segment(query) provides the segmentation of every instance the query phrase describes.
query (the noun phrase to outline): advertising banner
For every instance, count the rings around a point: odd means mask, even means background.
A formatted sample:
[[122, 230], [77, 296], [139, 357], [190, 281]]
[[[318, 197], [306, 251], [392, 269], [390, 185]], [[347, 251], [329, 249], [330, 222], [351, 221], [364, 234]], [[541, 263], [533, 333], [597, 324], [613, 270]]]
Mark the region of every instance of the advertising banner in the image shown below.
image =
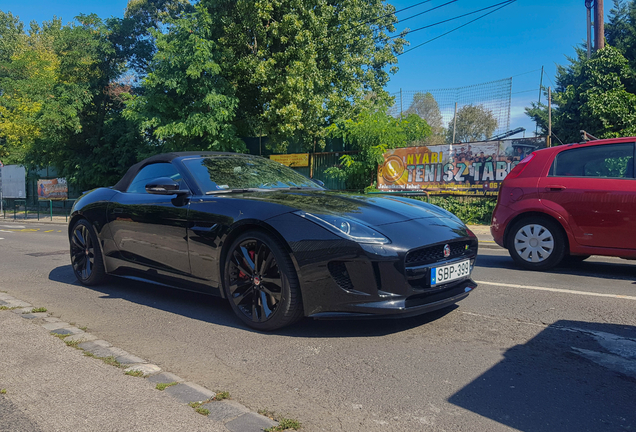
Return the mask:
[[390, 150], [384, 154], [384, 163], [378, 167], [378, 189], [385, 191], [425, 191], [436, 194], [486, 196], [496, 196], [502, 181], [511, 170], [524, 158], [536, 149], [546, 147], [544, 138], [517, 139], [444, 145], [401, 148]]
[[39, 200], [68, 200], [68, 189], [66, 179], [62, 178], [58, 178], [56, 179], [52, 179], [44, 180], [42, 179], [37, 181], [38, 197]]
[[309, 156], [308, 152], [303, 154], [289, 154], [271, 155], [270, 159], [278, 162], [284, 165], [289, 166], [293, 168], [304, 167], [309, 167]]

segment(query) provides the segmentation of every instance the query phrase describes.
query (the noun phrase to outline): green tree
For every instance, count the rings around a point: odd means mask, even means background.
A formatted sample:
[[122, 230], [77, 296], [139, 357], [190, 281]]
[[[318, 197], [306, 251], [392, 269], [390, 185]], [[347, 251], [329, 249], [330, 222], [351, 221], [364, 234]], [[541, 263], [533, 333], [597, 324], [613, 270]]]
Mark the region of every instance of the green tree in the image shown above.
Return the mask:
[[447, 143], [453, 143], [453, 135], [455, 143], [483, 141], [491, 137], [498, 126], [498, 122], [493, 113], [482, 105], [474, 105], [466, 105], [458, 109], [455, 122], [455, 115], [450, 121], [446, 137]]
[[125, 13], [123, 18], [111, 18], [107, 20], [107, 24], [111, 31], [108, 37], [117, 52], [118, 57], [125, 58], [129, 67], [133, 70], [135, 75], [139, 77], [145, 76], [151, 60], [156, 52], [156, 41], [155, 34], [164, 30], [168, 22], [180, 18], [193, 11], [193, 7], [188, 0], [129, 0]]
[[354, 150], [359, 150], [360, 154], [350, 155], [343, 155], [340, 160], [340, 166], [327, 169], [325, 173], [330, 177], [346, 180], [347, 188], [360, 190], [373, 185], [376, 180], [378, 165], [383, 162], [383, 155], [389, 149], [422, 144], [431, 134], [431, 128], [422, 118], [415, 114], [409, 114], [400, 120], [390, 116], [387, 112], [386, 105], [367, 107], [355, 118], [333, 124], [327, 128], [328, 135], [333, 138], [340, 138]]
[[243, 150], [244, 144], [237, 137], [233, 123], [238, 103], [231, 86], [221, 75], [221, 68], [218, 63], [219, 51], [210, 34], [214, 25], [206, 9], [198, 6], [197, 13], [172, 21], [169, 33], [152, 32], [157, 39], [157, 51], [150, 65], [148, 75], [143, 81], [140, 95], [131, 97], [125, 117], [140, 124], [142, 130], [155, 146], [152, 152], [194, 150]]
[[[17, 51], [23, 48], [26, 42], [26, 36], [23, 23], [15, 16], [10, 12], [4, 12], [0, 10], [0, 62], [8, 62]], [[0, 69], [0, 76], [5, 73]]]
[[[579, 48], [576, 59], [570, 58], [570, 66], [559, 66], [557, 70], [556, 87], [552, 94], [554, 105], [552, 116], [554, 135], [564, 142], [576, 142], [580, 140], [580, 130], [584, 130], [600, 138], [606, 138], [636, 135], [636, 95], [626, 89], [635, 87], [634, 74], [627, 60], [617, 49], [609, 45], [594, 54], [591, 59], [587, 60], [585, 52]], [[536, 121], [545, 133], [547, 129], [547, 107], [534, 104], [525, 112]]]
[[266, 135], [279, 151], [284, 150], [290, 140], [303, 143], [306, 148], [320, 147], [326, 126], [336, 119], [352, 118], [357, 112], [359, 103], [369, 90], [385, 100], [389, 97], [383, 89], [386, 83], [405, 41], [401, 38], [391, 39], [390, 32], [394, 32], [397, 19], [392, 13], [395, 9], [381, 0], [342, 0], [327, 2], [320, 0], [277, 0], [262, 2], [247, 0], [203, 0], [198, 4], [210, 14], [209, 39], [216, 41], [221, 52], [221, 74], [233, 87], [239, 103], [235, 122], [241, 134], [251, 136]]
[[438, 103], [430, 92], [425, 93], [417, 92], [414, 96], [410, 106], [405, 112], [405, 114], [415, 114], [424, 119], [431, 128], [432, 133], [426, 140], [426, 145], [439, 145], [445, 143], [445, 130], [443, 125], [443, 121], [440, 109]]
[[130, 85], [119, 81], [127, 60], [119, 57], [108, 38], [111, 31], [96, 15], [78, 16], [78, 22], [63, 26], [58, 18], [40, 25], [32, 24], [28, 32], [21, 35], [25, 42], [2, 66], [4, 74], [0, 79], [0, 109], [3, 115], [0, 124], [0, 143], [5, 153], [10, 150], [12, 161], [31, 167], [55, 166], [59, 174], [81, 188], [114, 183], [129, 166], [136, 161], [142, 141], [133, 124], [122, 118], [123, 96], [130, 91]]
[[[632, 70], [636, 70], [636, 1], [613, 0], [613, 7], [610, 11], [609, 16], [609, 22], [605, 23], [605, 34], [607, 43], [619, 50], [627, 60]], [[635, 89], [627, 89], [634, 93]]]

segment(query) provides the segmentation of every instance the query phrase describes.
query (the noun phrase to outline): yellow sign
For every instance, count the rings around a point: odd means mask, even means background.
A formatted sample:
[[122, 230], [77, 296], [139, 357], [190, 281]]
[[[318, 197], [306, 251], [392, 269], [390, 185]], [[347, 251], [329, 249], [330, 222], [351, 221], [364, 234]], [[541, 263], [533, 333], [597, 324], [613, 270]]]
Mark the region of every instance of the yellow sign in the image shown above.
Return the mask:
[[288, 154], [274, 155], [270, 155], [270, 159], [278, 162], [284, 165], [289, 166], [294, 168], [299, 167], [309, 167], [309, 153], [304, 154]]

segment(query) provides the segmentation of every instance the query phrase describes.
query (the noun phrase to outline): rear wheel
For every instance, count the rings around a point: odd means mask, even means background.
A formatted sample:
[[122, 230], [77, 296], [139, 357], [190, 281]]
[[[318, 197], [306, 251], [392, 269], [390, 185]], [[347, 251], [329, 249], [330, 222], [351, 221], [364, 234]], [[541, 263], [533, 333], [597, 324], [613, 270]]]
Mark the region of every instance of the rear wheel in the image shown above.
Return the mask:
[[85, 285], [97, 285], [106, 281], [106, 274], [101, 251], [98, 242], [97, 236], [93, 228], [87, 220], [81, 219], [75, 223], [71, 231], [70, 240], [70, 248], [71, 262], [74, 273], [79, 282]]
[[553, 268], [561, 262], [564, 256], [566, 249], [565, 238], [559, 226], [555, 223], [546, 219], [540, 219], [527, 218], [519, 221], [511, 227], [508, 237], [508, 249], [510, 254], [514, 261], [523, 267], [530, 270], [547, 270]]
[[225, 258], [224, 275], [224, 290], [236, 315], [250, 327], [266, 331], [278, 329], [296, 321], [303, 316], [299, 282], [289, 255], [272, 236], [259, 231], [249, 231], [239, 236], [231, 245]]

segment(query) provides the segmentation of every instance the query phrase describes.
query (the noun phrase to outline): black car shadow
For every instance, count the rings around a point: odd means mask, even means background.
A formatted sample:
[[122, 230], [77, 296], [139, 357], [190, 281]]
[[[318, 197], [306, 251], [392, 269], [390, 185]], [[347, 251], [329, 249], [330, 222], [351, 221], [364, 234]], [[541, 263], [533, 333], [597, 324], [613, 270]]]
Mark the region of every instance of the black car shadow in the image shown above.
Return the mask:
[[[582, 262], [569, 264], [564, 263], [551, 270], [542, 273], [563, 274], [578, 276], [583, 276], [602, 277], [609, 279], [626, 280], [636, 282], [636, 261], [618, 260], [614, 262], [604, 262], [596, 260], [592, 257]], [[518, 266], [508, 255], [489, 253], [483, 250], [480, 250], [475, 266], [482, 268], [491, 268], [515, 270], [526, 272], [531, 275], [535, 272], [526, 270]]]
[[620, 431], [636, 430], [636, 327], [630, 326], [569, 321], [560, 321], [551, 325], [525, 344], [512, 347], [503, 354], [504, 359], [448, 399], [450, 403], [520, 431], [529, 432], [581, 432]]
[[[260, 333], [244, 325], [234, 314], [227, 300], [215, 296], [168, 287], [143, 281], [116, 277], [112, 277], [107, 283], [96, 286], [84, 286], [84, 288], [102, 293], [102, 299], [121, 299], [134, 303], [180, 315], [203, 322], [241, 329], [246, 331]], [[458, 307], [454, 305], [444, 309], [415, 317], [404, 318], [321, 320], [306, 318], [292, 325], [270, 333], [283, 336], [313, 338], [365, 337], [382, 336], [397, 333], [427, 324], [443, 317]], [[56, 282], [81, 286], [75, 277], [70, 264], [54, 268], [49, 274], [49, 279]]]

